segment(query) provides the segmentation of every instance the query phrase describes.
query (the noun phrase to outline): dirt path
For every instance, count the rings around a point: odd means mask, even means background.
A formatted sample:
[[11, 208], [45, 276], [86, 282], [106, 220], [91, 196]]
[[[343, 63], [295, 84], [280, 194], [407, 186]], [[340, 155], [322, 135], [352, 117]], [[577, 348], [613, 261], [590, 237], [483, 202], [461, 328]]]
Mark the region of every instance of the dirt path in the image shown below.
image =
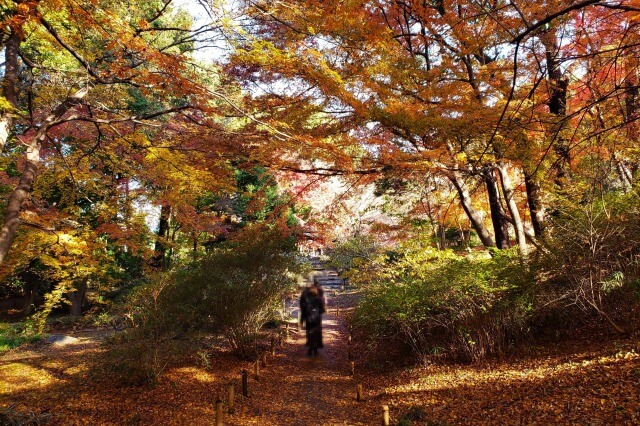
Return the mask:
[[[355, 377], [350, 377], [347, 355], [347, 332], [344, 321], [345, 308], [354, 304], [347, 293], [330, 299], [330, 311], [324, 322], [325, 347], [317, 358], [307, 358], [303, 332], [294, 332], [288, 342], [272, 357], [260, 380], [250, 379], [250, 398], [237, 397], [236, 413], [224, 415], [224, 425], [296, 426], [375, 425], [381, 423], [381, 404], [389, 404], [392, 424], [432, 424], [514, 425], [519, 424], [591, 424], [595, 425], [640, 424], [640, 341], [636, 338], [624, 340], [582, 339], [557, 344], [529, 345], [509, 359], [497, 359], [470, 365], [447, 364], [392, 371], [384, 374], [357, 368]], [[26, 346], [0, 356], [0, 409], [16, 404], [15, 411], [53, 415], [48, 425], [214, 425], [216, 398], [226, 399], [228, 384], [234, 383], [239, 395], [240, 371], [252, 365], [221, 348], [207, 349], [208, 361], [204, 365], [200, 357], [188, 356], [181, 358], [179, 364], [167, 367], [156, 386], [123, 386], [117, 383], [118, 374], [98, 373], [105, 350], [93, 332], [75, 333], [76, 343], [63, 346], [39, 344]], [[365, 402], [355, 402], [355, 388], [358, 381], [364, 384]], [[411, 412], [414, 423], [406, 422]], [[338, 305], [341, 315], [334, 312]]]
[[[105, 351], [101, 343], [103, 336], [90, 333], [74, 333], [77, 340], [72, 344], [62, 346], [45, 344], [31, 345], [0, 356], [0, 408], [16, 404], [17, 411], [54, 414], [49, 424], [79, 425], [84, 424], [109, 425], [207, 425], [213, 423], [215, 398], [226, 400], [226, 391], [229, 383], [235, 383], [238, 395], [235, 414], [224, 414], [224, 425], [372, 425], [379, 417], [379, 402], [373, 399], [358, 403], [355, 399], [356, 378], [350, 376], [347, 346], [347, 331], [344, 321], [345, 308], [353, 304], [348, 293], [329, 297], [329, 313], [324, 315], [323, 324], [324, 348], [317, 357], [307, 357], [303, 330], [297, 331], [294, 310], [290, 321], [292, 332], [288, 341], [271, 357], [259, 380], [250, 377], [250, 398], [241, 397], [239, 375], [242, 368], [251, 368], [250, 364], [239, 360], [227, 351], [211, 353], [210, 366], [204, 369], [195, 359], [185, 359], [183, 363], [167, 369], [155, 387], [122, 387], [108, 375], [92, 375], [101, 358], [93, 356]], [[335, 315], [339, 305], [342, 314]]]
[[[226, 422], [231, 425], [255, 424], [260, 425], [287, 425], [296, 426], [319, 425], [369, 425], [374, 423], [368, 413], [367, 404], [355, 402], [356, 380], [350, 376], [347, 343], [347, 329], [341, 317], [336, 315], [336, 309], [331, 307], [323, 319], [323, 330], [324, 348], [317, 357], [307, 357], [304, 334], [304, 330], [294, 332], [288, 343], [265, 371], [259, 382], [253, 384], [254, 390], [252, 396], [243, 403], [242, 412], [237, 416], [230, 416]], [[337, 300], [329, 300], [330, 305]]]

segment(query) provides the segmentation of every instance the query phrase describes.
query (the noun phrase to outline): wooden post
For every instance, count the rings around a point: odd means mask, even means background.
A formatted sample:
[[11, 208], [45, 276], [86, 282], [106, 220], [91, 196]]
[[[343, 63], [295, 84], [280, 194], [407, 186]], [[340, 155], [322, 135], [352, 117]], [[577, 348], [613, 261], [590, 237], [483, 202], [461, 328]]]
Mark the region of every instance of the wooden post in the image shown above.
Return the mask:
[[219, 398], [216, 402], [216, 421], [215, 425], [218, 426], [223, 426], [223, 419], [222, 406], [222, 402]]
[[248, 397], [249, 396], [248, 383], [248, 373], [247, 369], [243, 369], [242, 372], [242, 392], [244, 397]]
[[357, 402], [362, 402], [363, 400], [363, 389], [362, 384], [357, 384]]
[[228, 392], [228, 412], [229, 414], [233, 414], [235, 410], [235, 389], [233, 384], [232, 383], [229, 387]]
[[350, 361], [350, 375], [353, 376], [355, 375], [355, 363], [354, 361]]
[[265, 368], [267, 367], [267, 353], [265, 350], [262, 354], [261, 360], [262, 362], [262, 367]]
[[275, 351], [276, 345], [275, 337], [272, 333], [270, 345], [271, 352], [271, 355], [273, 356], [275, 355]]
[[389, 409], [388, 405], [384, 405], [382, 406], [383, 412], [383, 426], [389, 426], [390, 424]]
[[299, 334], [301, 331], [301, 315], [302, 315], [301, 311], [298, 311], [297, 318], [297, 330]]
[[260, 361], [258, 360], [257, 359], [254, 365], [254, 373], [255, 379], [259, 379], [260, 377]]

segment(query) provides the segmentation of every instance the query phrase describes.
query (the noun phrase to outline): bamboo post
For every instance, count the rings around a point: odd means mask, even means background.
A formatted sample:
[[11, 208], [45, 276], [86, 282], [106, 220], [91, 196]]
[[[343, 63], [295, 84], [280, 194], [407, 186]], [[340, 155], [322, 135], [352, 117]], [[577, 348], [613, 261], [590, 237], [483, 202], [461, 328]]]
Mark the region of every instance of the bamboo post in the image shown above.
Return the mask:
[[355, 363], [354, 361], [350, 361], [350, 374], [351, 376], [355, 376]]
[[233, 414], [235, 410], [235, 388], [233, 384], [232, 383], [229, 387], [228, 392], [228, 412], [229, 414]]
[[216, 421], [215, 425], [218, 426], [223, 426], [223, 419], [222, 406], [222, 402], [219, 398], [216, 402]]
[[260, 377], [260, 362], [261, 361], [257, 360], [256, 361], [254, 364], [254, 373], [255, 379], [259, 379]]
[[389, 426], [390, 424], [389, 409], [388, 405], [384, 405], [382, 406], [383, 412], [383, 426]]
[[262, 362], [262, 367], [265, 368], [267, 367], [267, 353], [265, 350], [262, 354], [261, 360]]
[[247, 369], [243, 369], [242, 372], [242, 392], [244, 397], [248, 397], [249, 396], [248, 383], [248, 373]]
[[357, 384], [357, 402], [362, 402], [363, 400], [363, 389], [362, 384]]

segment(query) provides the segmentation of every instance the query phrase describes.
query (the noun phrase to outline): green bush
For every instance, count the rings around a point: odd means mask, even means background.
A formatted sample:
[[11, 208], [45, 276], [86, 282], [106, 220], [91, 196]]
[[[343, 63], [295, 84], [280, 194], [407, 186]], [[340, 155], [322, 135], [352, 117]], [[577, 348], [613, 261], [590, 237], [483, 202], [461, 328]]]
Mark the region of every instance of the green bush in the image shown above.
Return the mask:
[[256, 355], [259, 333], [264, 324], [276, 319], [284, 294], [292, 288], [294, 277], [301, 265], [294, 251], [291, 240], [280, 234], [278, 230], [259, 226], [247, 226], [238, 238], [215, 249], [206, 257], [171, 274], [163, 276], [154, 283], [140, 289], [132, 299], [128, 316], [142, 338], [159, 341], [165, 338], [172, 338], [189, 331], [202, 331], [224, 335], [233, 351], [244, 358]]
[[0, 323], [0, 353], [14, 348], [26, 343], [33, 343], [42, 340], [42, 335], [35, 333], [32, 329], [28, 327], [28, 324], [20, 323], [14, 324]]
[[455, 358], [468, 359], [477, 359], [489, 354], [499, 352], [512, 340], [522, 335], [532, 310], [530, 290], [534, 282], [533, 274], [526, 265], [520, 262], [515, 250], [495, 251], [492, 257], [485, 253], [477, 255], [460, 256], [449, 250], [442, 251], [418, 245], [404, 247], [394, 254], [393, 261], [385, 256], [369, 266], [366, 276], [360, 278], [368, 282], [363, 299], [353, 318], [354, 324], [364, 331], [373, 343], [398, 339], [410, 347], [420, 360], [426, 360], [431, 354], [444, 353]]
[[329, 257], [328, 266], [334, 268], [340, 273], [342, 277], [348, 280], [350, 284], [357, 284], [362, 268], [366, 268], [368, 264], [380, 254], [381, 249], [375, 239], [371, 236], [359, 235], [350, 238], [338, 244], [328, 252]]

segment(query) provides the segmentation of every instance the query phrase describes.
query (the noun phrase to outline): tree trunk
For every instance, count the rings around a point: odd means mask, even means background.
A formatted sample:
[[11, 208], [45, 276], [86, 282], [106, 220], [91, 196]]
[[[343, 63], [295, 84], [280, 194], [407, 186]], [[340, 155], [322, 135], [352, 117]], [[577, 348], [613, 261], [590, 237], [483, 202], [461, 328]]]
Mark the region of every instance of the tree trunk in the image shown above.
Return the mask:
[[192, 248], [194, 253], [196, 253], [198, 249], [198, 235], [196, 231], [193, 231], [192, 234], [193, 244]]
[[618, 173], [619, 179], [621, 183], [623, 190], [627, 192], [632, 189], [633, 184], [633, 180], [630, 171], [624, 161], [618, 158], [614, 153], [612, 158], [615, 164], [616, 170]]
[[67, 298], [71, 301], [71, 315], [75, 318], [79, 318], [82, 314], [82, 309], [86, 298], [87, 286], [87, 279], [84, 279], [77, 288], [73, 291], [66, 294]]
[[161, 210], [158, 229], [157, 233], [157, 237], [154, 249], [154, 253], [151, 264], [155, 267], [159, 268], [163, 268], [167, 265], [165, 263], [166, 257], [167, 245], [169, 230], [169, 220], [171, 212], [171, 207], [169, 203], [163, 202], [161, 206]]
[[457, 190], [462, 206], [470, 221], [472, 226], [477, 233], [480, 239], [485, 247], [495, 247], [495, 243], [492, 239], [490, 234], [483, 224], [481, 215], [473, 208], [470, 195], [466, 184], [461, 176], [454, 172], [448, 176]]
[[491, 213], [491, 217], [494, 231], [496, 247], [500, 249], [504, 249], [509, 247], [508, 224], [506, 220], [504, 220], [504, 214], [500, 200], [500, 195], [493, 169], [485, 169], [483, 175], [486, 186]]
[[33, 311], [34, 304], [38, 289], [39, 285], [39, 281], [32, 281], [30, 280], [25, 283], [24, 292], [24, 303], [22, 307], [21, 312], [25, 315], [30, 315]]
[[5, 73], [3, 78], [2, 93], [8, 104], [0, 115], [0, 153], [2, 153], [9, 137], [13, 123], [13, 117], [17, 103], [17, 99], [16, 86], [18, 78], [19, 67], [18, 58], [18, 54], [20, 43], [20, 38], [13, 30], [5, 46]]
[[14, 191], [10, 194], [5, 211], [3, 227], [0, 230], [0, 263], [1, 265], [4, 261], [15, 236], [16, 231], [20, 222], [19, 215], [22, 209], [23, 203], [30, 193], [40, 162], [40, 150], [49, 128], [62, 118], [65, 113], [69, 111], [72, 107], [80, 103], [89, 90], [90, 86], [88, 86], [79, 90], [74, 94], [65, 99], [44, 121], [42, 125], [31, 139], [27, 147], [25, 165], [18, 185]]
[[534, 234], [538, 238], [542, 238], [545, 224], [545, 212], [542, 200], [542, 191], [534, 176], [530, 174], [524, 169], [524, 179], [528, 205]]
[[[639, 100], [640, 98], [640, 93], [638, 85], [637, 80], [633, 75], [626, 78], [624, 83], [625, 89], [625, 122], [628, 124], [632, 124], [637, 114], [640, 104]], [[635, 136], [635, 133], [630, 134], [631, 137]], [[630, 127], [633, 129], [633, 126]]]
[[500, 175], [502, 184], [503, 191], [509, 212], [512, 218], [513, 222], [520, 255], [524, 257], [527, 253], [526, 239], [523, 224], [514, 197], [514, 193], [508, 172], [506, 163], [503, 161], [498, 161], [496, 167]]
[[445, 225], [441, 223], [440, 222], [437, 226], [438, 231], [439, 247], [440, 250], [444, 250], [447, 248], [446, 231]]
[[566, 115], [566, 100], [569, 80], [563, 74], [561, 66], [561, 59], [559, 56], [560, 49], [557, 40], [556, 28], [550, 28], [539, 33], [539, 38], [544, 46], [546, 59], [547, 71], [549, 82], [549, 100], [547, 103], [550, 113], [556, 116], [559, 120], [552, 126], [552, 146], [557, 158], [552, 167], [555, 173], [555, 183], [561, 188], [566, 187], [566, 182], [570, 177], [570, 149], [568, 141], [562, 136], [561, 132], [564, 127], [564, 119]]

